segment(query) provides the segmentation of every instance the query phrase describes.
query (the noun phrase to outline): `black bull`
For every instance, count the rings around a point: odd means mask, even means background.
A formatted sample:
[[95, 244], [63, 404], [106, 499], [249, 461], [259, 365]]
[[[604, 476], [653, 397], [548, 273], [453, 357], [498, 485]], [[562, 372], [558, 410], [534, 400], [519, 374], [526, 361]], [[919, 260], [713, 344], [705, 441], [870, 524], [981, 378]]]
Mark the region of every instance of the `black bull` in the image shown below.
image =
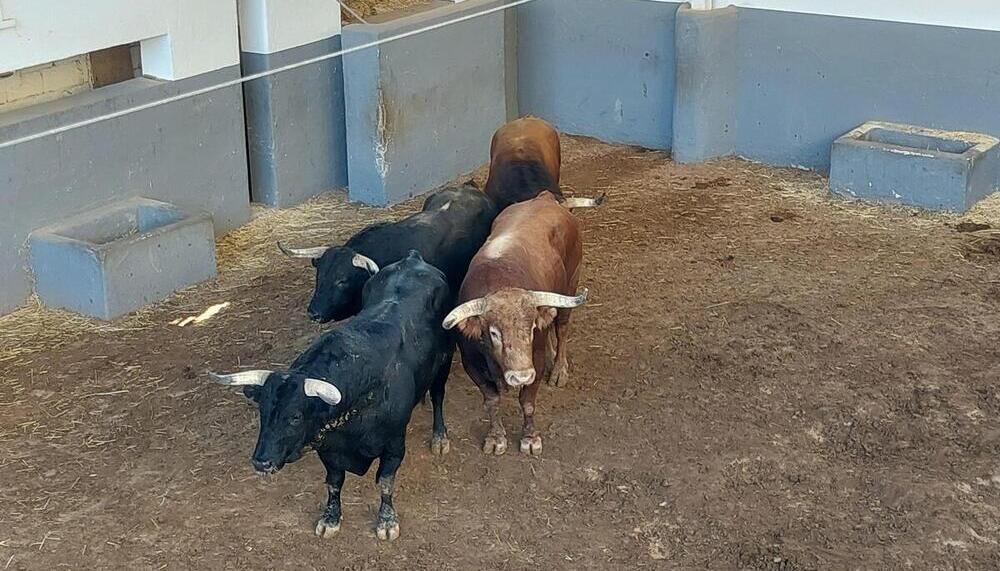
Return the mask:
[[449, 448], [442, 410], [445, 388], [454, 350], [454, 340], [439, 324], [451, 308], [452, 295], [443, 273], [427, 263], [414, 251], [401, 261], [385, 267], [364, 285], [362, 310], [358, 314], [323, 335], [293, 362], [287, 371], [257, 371], [215, 376], [220, 383], [244, 386], [244, 392], [260, 406], [260, 430], [252, 462], [257, 471], [271, 473], [296, 460], [310, 447], [315, 450], [326, 468], [329, 499], [323, 515], [316, 527], [317, 536], [330, 536], [340, 529], [341, 515], [340, 495], [346, 472], [363, 475], [378, 458], [377, 484], [382, 496], [376, 531], [379, 539], [395, 539], [399, 533], [398, 519], [392, 504], [395, 475], [405, 456], [405, 431], [415, 405], [430, 391], [434, 412], [432, 452], [443, 455]]
[[361, 306], [361, 293], [365, 283], [378, 269], [401, 259], [411, 250], [417, 250], [427, 262], [444, 272], [452, 292], [457, 292], [471, 260], [488, 236], [497, 211], [491, 200], [473, 185], [467, 184], [461, 187], [444, 189], [433, 194], [425, 201], [423, 210], [399, 221], [375, 224], [363, 229], [341, 246], [322, 248], [290, 249], [279, 244], [283, 251], [292, 256], [311, 258], [316, 271], [316, 285], [308, 310], [311, 319], [322, 322], [343, 319], [357, 313]]

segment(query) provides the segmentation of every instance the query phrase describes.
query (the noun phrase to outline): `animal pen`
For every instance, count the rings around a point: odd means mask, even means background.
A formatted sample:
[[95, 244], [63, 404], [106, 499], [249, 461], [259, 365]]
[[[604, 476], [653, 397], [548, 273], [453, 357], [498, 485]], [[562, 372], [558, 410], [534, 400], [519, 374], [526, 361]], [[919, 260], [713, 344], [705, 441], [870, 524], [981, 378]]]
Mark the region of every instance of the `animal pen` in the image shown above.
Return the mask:
[[[779, 0], [670, 2], [650, 0], [346, 0], [256, 1], [104, 0], [79, 7], [52, 0], [0, 0], [0, 254], [0, 525], [2, 569], [113, 568], [580, 569], [1000, 569], [1000, 362], [995, 337], [1000, 331], [1000, 115], [1000, 9], [990, 0], [946, 2]], [[206, 372], [285, 367], [333, 324], [312, 323], [306, 311], [314, 283], [312, 267], [282, 255], [275, 242], [304, 247], [340, 244], [373, 222], [401, 219], [419, 210], [427, 192], [472, 180], [485, 187], [492, 134], [504, 123], [521, 116], [543, 117], [561, 132], [561, 189], [568, 197], [608, 197], [600, 208], [576, 210], [585, 247], [580, 285], [589, 289], [588, 303], [574, 311], [568, 386], [541, 386], [537, 420], [545, 435], [544, 454], [485, 456], [482, 398], [455, 357], [445, 399], [451, 453], [430, 454], [431, 406], [416, 406], [395, 488], [402, 532], [391, 544], [376, 539], [372, 475], [349, 479], [343, 489], [343, 530], [324, 539], [311, 532], [326, 500], [322, 465], [311, 455], [270, 477], [257, 477], [250, 464], [260, 416], [243, 395], [211, 383]], [[503, 414], [516, 418], [517, 400], [505, 396]]]

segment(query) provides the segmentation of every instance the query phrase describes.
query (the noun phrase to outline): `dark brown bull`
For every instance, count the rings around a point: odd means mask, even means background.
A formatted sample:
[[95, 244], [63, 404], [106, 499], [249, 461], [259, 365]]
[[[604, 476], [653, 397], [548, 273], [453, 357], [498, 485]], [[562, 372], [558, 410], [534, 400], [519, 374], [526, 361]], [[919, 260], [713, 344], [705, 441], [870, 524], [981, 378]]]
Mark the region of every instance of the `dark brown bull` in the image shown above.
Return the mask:
[[549, 191], [568, 208], [582, 208], [598, 206], [603, 202], [603, 197], [597, 199], [583, 198], [564, 199], [559, 186], [561, 159], [561, 147], [557, 131], [546, 121], [531, 116], [509, 122], [496, 131], [491, 142], [491, 156], [489, 176], [484, 191], [501, 210], [513, 204], [532, 199], [544, 191]]
[[577, 219], [548, 192], [543, 192], [535, 198], [511, 206], [502, 212], [494, 223], [491, 236], [472, 260], [459, 294], [459, 304], [442, 323], [447, 330], [457, 326], [461, 334], [459, 342], [464, 368], [483, 394], [485, 408], [492, 426], [483, 448], [486, 454], [503, 454], [507, 446], [505, 431], [499, 415], [500, 390], [506, 386], [520, 388], [519, 398], [524, 417], [524, 433], [520, 445], [522, 453], [541, 454], [541, 437], [533, 422], [535, 397], [546, 371], [550, 333], [553, 328], [556, 336], [556, 350], [549, 382], [558, 386], [567, 383], [569, 375], [566, 347], [571, 309], [586, 302], [586, 291], [575, 296], [583, 251]]

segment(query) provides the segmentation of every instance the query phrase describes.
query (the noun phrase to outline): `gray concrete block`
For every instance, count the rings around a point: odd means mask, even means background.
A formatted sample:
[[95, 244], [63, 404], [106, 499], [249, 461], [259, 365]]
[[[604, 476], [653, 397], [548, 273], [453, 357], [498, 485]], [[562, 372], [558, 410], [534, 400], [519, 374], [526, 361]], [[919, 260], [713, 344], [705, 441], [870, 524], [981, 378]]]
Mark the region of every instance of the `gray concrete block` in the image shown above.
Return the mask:
[[35, 230], [29, 237], [30, 259], [36, 282], [36, 290], [43, 304], [67, 309], [102, 319], [112, 319], [164, 298], [174, 291], [214, 277], [216, 272], [214, 232], [210, 214], [185, 211], [171, 204], [143, 198], [132, 198], [89, 211], [56, 224]]
[[997, 189], [1000, 172], [1000, 139], [984, 134], [940, 130], [885, 122], [868, 122], [834, 141], [831, 160], [830, 187], [833, 192], [859, 198], [962, 212]]
[[[334, 58], [249, 82], [244, 85], [251, 192], [254, 201], [277, 207], [293, 206], [321, 193], [347, 186], [346, 126], [344, 116], [344, 84], [341, 58]], [[243, 53], [241, 57], [244, 73], [248, 75], [277, 68], [339, 50], [341, 46], [340, 36], [273, 54]]]
[[[433, 189], [489, 160], [490, 136], [507, 120], [505, 25], [503, 11], [494, 13], [345, 55], [344, 61], [349, 193], [351, 199], [382, 207]], [[501, 0], [469, 0], [459, 3], [439, 2], [389, 21], [346, 26], [343, 31], [343, 48], [349, 48], [501, 5]]]
[[737, 123], [737, 101], [739, 74], [737, 66], [738, 20], [739, 9], [735, 7], [711, 10], [704, 10], [682, 7], [677, 11], [676, 34], [676, 93], [674, 99], [672, 156], [676, 161], [684, 163], [698, 162], [714, 157], [732, 155], [736, 149]]

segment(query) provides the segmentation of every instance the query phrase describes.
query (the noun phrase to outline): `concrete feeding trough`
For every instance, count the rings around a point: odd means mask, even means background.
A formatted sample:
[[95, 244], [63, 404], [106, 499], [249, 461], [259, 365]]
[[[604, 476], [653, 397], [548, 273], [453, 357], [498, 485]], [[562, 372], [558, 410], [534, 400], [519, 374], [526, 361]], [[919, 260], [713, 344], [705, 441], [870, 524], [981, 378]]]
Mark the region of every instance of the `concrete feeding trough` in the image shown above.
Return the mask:
[[963, 212], [1000, 187], [1000, 139], [985, 134], [939, 130], [908, 125], [880, 122], [869, 122], [837, 139], [833, 146], [829, 187], [834, 193], [878, 201], [907, 204], [932, 209]]
[[216, 273], [214, 232], [211, 216], [206, 213], [187, 212], [172, 204], [143, 198], [132, 198], [89, 211], [66, 220], [34, 231], [29, 237], [30, 259], [36, 282], [36, 290], [42, 303], [109, 320], [164, 298], [176, 290], [214, 277]]

